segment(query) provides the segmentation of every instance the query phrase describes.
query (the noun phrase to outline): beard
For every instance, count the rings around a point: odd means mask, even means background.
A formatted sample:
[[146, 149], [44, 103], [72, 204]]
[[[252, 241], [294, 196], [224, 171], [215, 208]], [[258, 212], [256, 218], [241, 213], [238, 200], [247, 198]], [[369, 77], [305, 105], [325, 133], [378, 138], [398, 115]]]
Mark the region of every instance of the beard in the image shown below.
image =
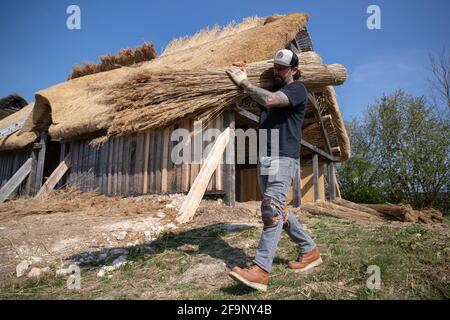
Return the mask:
[[285, 84], [285, 80], [282, 78], [278, 76], [275, 76], [274, 79], [274, 89], [278, 89], [283, 87]]

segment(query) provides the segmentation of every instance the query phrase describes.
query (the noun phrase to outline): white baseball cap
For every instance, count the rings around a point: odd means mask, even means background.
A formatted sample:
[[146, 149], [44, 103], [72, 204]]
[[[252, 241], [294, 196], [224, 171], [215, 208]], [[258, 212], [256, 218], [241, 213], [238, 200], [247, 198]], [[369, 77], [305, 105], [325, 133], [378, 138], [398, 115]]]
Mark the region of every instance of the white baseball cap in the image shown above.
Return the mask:
[[273, 63], [276, 64], [284, 66], [289, 66], [293, 67], [294, 66], [298, 66], [298, 56], [292, 51], [287, 49], [283, 49], [278, 51], [277, 51], [274, 58]]

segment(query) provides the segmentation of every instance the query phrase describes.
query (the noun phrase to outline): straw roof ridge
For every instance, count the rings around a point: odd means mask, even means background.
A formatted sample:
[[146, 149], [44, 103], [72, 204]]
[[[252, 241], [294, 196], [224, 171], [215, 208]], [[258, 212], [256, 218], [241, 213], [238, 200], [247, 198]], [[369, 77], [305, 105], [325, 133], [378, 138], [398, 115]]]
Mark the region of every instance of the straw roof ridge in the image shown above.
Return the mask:
[[167, 55], [179, 51], [185, 50], [205, 43], [223, 38], [264, 24], [266, 18], [255, 16], [244, 18], [240, 23], [236, 23], [234, 20], [227, 25], [222, 27], [216, 24], [211, 29], [209, 26], [199, 31], [192, 36], [183, 36], [172, 40], [165, 48], [161, 56]]
[[96, 64], [92, 62], [84, 62], [84, 65], [75, 65], [71, 73], [66, 80], [69, 80], [97, 73], [108, 71], [126, 66], [130, 66], [155, 59], [157, 55], [153, 42], [146, 42], [142, 45], [134, 48], [127, 48], [121, 49], [117, 55], [106, 54], [99, 57], [100, 62]]

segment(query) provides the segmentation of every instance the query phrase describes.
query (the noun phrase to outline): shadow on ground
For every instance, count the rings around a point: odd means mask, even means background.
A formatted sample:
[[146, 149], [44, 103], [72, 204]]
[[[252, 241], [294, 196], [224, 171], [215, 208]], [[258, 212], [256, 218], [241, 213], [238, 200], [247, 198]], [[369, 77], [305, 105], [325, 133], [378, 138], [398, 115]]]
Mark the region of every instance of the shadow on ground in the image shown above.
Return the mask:
[[89, 269], [106, 263], [94, 258], [99, 257], [102, 253], [109, 252], [108, 260], [128, 252], [129, 259], [132, 260], [135, 254], [142, 255], [154, 255], [162, 253], [167, 250], [173, 250], [185, 253], [191, 255], [208, 255], [213, 258], [222, 260], [229, 269], [237, 265], [243, 266], [252, 258], [247, 256], [243, 249], [230, 246], [228, 242], [221, 238], [229, 234], [242, 232], [256, 227], [251, 225], [241, 224], [231, 224], [219, 223], [211, 225], [184, 231], [164, 233], [159, 236], [156, 240], [139, 245], [118, 247], [104, 248], [98, 251], [83, 252], [75, 255], [69, 256], [66, 260], [74, 262], [86, 257], [88, 255], [94, 257], [93, 261], [88, 261], [79, 264], [82, 269]]

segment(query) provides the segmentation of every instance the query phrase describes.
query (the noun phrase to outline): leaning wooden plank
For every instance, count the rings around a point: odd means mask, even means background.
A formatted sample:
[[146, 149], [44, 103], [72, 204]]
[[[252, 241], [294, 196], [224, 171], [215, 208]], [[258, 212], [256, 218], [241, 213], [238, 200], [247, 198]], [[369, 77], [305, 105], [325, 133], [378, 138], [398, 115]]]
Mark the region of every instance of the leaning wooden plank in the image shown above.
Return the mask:
[[27, 176], [30, 173], [33, 159], [29, 158], [22, 166], [8, 181], [0, 190], [0, 203], [4, 202], [19, 186]]
[[36, 196], [37, 197], [43, 198], [48, 195], [49, 192], [53, 190], [56, 185], [59, 181], [64, 175], [70, 167], [71, 165], [71, 153], [69, 153], [53, 172], [41, 188]]
[[222, 157], [226, 147], [230, 140], [231, 131], [228, 127], [224, 132], [220, 134], [204, 163], [201, 169], [180, 209], [178, 216], [176, 220], [180, 223], [184, 223], [192, 219], [199, 205], [214, 171], [217, 167]]

